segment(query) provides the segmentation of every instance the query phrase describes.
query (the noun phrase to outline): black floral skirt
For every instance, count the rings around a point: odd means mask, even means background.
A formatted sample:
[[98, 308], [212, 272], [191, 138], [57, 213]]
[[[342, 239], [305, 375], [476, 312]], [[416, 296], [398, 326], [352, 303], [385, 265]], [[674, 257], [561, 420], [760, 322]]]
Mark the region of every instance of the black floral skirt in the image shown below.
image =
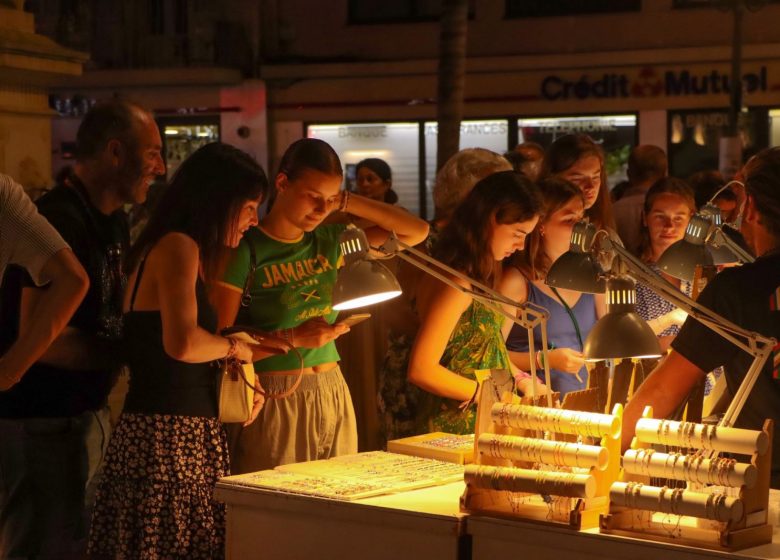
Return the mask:
[[217, 479], [228, 474], [228, 453], [223, 427], [216, 418], [134, 414], [122, 414], [110, 441], [93, 512], [88, 553], [92, 558], [155, 559], [159, 558], [218, 559], [224, 557], [224, 505], [213, 500], [213, 490]]

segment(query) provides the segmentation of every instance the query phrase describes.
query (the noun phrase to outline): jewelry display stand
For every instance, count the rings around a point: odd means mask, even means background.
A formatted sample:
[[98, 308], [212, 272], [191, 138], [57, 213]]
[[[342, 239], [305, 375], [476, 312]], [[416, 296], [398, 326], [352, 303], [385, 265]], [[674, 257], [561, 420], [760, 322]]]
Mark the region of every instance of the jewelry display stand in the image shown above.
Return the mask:
[[[773, 422], [767, 419], [761, 431], [739, 429], [714, 425], [652, 419], [652, 408], [647, 407], [636, 427], [636, 437], [623, 457], [623, 479], [611, 485], [609, 513], [601, 516], [600, 532], [720, 550], [738, 550], [772, 542], [773, 527], [767, 523]], [[686, 482], [686, 488], [653, 485], [652, 477]], [[718, 456], [720, 452], [750, 457], [749, 463]], [[678, 447], [680, 452], [665, 453], [653, 450], [653, 445]]]
[[598, 527], [599, 515], [608, 511], [608, 495], [610, 486], [618, 477], [622, 418], [622, 406], [616, 404], [611, 415], [521, 404], [517, 397], [504, 393], [500, 400], [494, 397], [492, 388], [485, 384], [480, 395], [475, 438], [475, 464], [465, 466], [466, 490], [461, 499], [461, 510], [469, 513], [521, 519], [578, 529]]
[[467, 464], [473, 462], [474, 439], [473, 434], [462, 435], [439, 432], [434, 432], [400, 439], [387, 441], [387, 452], [427, 458], [459, 464]]

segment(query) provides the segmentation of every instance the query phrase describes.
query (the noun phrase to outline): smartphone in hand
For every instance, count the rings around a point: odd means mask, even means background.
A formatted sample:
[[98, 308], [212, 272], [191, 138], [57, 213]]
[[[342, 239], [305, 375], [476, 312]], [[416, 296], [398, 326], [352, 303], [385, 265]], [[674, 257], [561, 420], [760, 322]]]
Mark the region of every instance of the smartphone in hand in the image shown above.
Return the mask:
[[349, 316], [343, 319], [338, 320], [337, 323], [347, 325], [349, 328], [371, 317], [371, 313], [357, 313]]

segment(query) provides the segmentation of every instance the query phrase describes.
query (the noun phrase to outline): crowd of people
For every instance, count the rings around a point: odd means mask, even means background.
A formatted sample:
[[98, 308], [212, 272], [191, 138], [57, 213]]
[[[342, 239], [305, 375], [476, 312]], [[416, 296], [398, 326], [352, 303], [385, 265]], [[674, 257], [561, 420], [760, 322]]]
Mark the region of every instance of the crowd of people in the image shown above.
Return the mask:
[[[668, 176], [666, 154], [657, 146], [635, 146], [628, 161], [628, 184], [619, 197], [608, 189], [603, 148], [584, 134], [560, 136], [548, 148], [529, 142], [502, 156], [478, 147], [460, 151], [439, 170], [434, 187], [435, 217], [429, 224], [399, 206], [389, 164], [374, 157], [357, 163], [355, 193], [343, 189], [343, 164], [331, 146], [314, 138], [291, 143], [272, 177], [245, 152], [220, 142], [203, 146], [182, 163], [131, 243], [124, 205], [144, 203], [151, 183], [165, 173], [160, 135], [151, 113], [133, 103], [115, 100], [94, 106], [78, 128], [76, 164], [35, 205], [12, 178], [0, 174], [0, 276], [3, 280], [0, 349], [0, 557], [112, 558], [159, 557], [218, 558], [224, 555], [225, 510], [211, 495], [219, 477], [358, 452], [357, 420], [334, 341], [350, 330], [333, 309], [333, 290], [343, 258], [339, 238], [350, 224], [363, 228], [372, 247], [381, 246], [392, 233], [460, 273], [452, 287], [402, 261], [395, 269], [404, 294], [385, 310], [388, 352], [378, 370], [378, 414], [385, 440], [434, 431], [472, 433], [480, 369], [511, 370], [520, 393], [555, 391], [563, 395], [590, 385], [582, 346], [592, 327], [606, 312], [604, 296], [553, 288], [544, 282], [553, 263], [568, 250], [574, 224], [587, 219], [687, 295], [691, 284], [667, 275], [656, 265], [666, 249], [681, 239], [696, 209], [712, 198], [737, 222], [757, 260], [719, 273], [700, 294], [698, 301], [741, 327], [780, 338], [780, 149], [767, 149], [750, 159], [738, 176], [744, 191], [715, 193], [726, 182], [712, 173], [684, 180]], [[728, 388], [737, 389], [751, 358], [639, 282], [636, 308], [670, 352], [628, 402], [623, 433], [626, 444], [643, 406], [651, 403], [659, 416], [670, 414], [704, 376], [722, 365]], [[284, 399], [257, 399], [250, 420], [242, 425], [218, 421], [217, 370], [226, 358], [254, 364], [257, 384], [270, 394], [294, 391]], [[480, 283], [516, 302], [532, 302], [549, 310], [547, 349], [537, 328], [531, 354], [527, 332], [495, 309], [468, 295]], [[737, 425], [756, 429], [780, 410], [780, 366], [776, 356], [765, 367]], [[299, 355], [222, 336], [222, 328], [240, 324], [285, 340]], [[122, 367], [130, 368], [129, 386], [118, 423], [111, 423], [106, 400]], [[533, 363], [540, 371], [548, 360], [551, 387], [527, 373]], [[773, 487], [780, 487], [780, 461], [774, 460]]]

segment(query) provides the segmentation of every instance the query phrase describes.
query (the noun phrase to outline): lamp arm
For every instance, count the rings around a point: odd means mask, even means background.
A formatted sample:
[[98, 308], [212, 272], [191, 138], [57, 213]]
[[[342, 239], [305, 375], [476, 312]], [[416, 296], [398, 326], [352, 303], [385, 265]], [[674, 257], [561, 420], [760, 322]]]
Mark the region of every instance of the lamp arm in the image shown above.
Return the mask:
[[[628, 267], [633, 275], [669, 301], [725, 338], [753, 356], [757, 355], [756, 344], [773, 345], [772, 340], [757, 333], [749, 331], [729, 321], [725, 318], [702, 306], [692, 299], [684, 294], [670, 283], [651, 270], [648, 266], [624, 248], [607, 240], [604, 245], [605, 249], [614, 251]], [[736, 339], [733, 335], [739, 336], [742, 340]]]
[[775, 340], [737, 326], [721, 316], [702, 306], [678, 290], [664, 279], [659, 276], [633, 255], [617, 244], [608, 241], [604, 248], [610, 248], [625, 261], [634, 276], [644, 282], [654, 290], [675, 305], [686, 311], [691, 316], [754, 358], [719, 425], [732, 427], [742, 409], [775, 345]]
[[[547, 355], [547, 321], [549, 314], [547, 310], [530, 302], [520, 303], [514, 301], [430, 256], [404, 243], [392, 233], [390, 237], [378, 250], [388, 255], [396, 256], [455, 289], [467, 295], [494, 311], [509, 319], [526, 330], [528, 335], [532, 384], [532, 397], [536, 397], [536, 364], [533, 358], [534, 354], [533, 329], [538, 325], [541, 331], [543, 346], [541, 350], [545, 358], [543, 365], [545, 376], [545, 382], [548, 388], [547, 399], [548, 407], [552, 407], [551, 380]], [[484, 294], [465, 288], [446, 275], [438, 271], [434, 266], [439, 268], [458, 278], [467, 282], [485, 292]], [[509, 312], [504, 308], [503, 304], [511, 305], [519, 310], [521, 317]], [[407, 252], [426, 262], [424, 263], [410, 256]]]
[[709, 205], [715, 205], [715, 201], [720, 194], [724, 191], [728, 189], [733, 185], [737, 185], [743, 189], [746, 187], [743, 182], [736, 180], [731, 180], [723, 186], [710, 197], [706, 204]]
[[[535, 310], [529, 310], [528, 315], [532, 315], [533, 319], [527, 320], [507, 311], [502, 305], [505, 302], [503, 296], [499, 301], [491, 295], [484, 295], [469, 289], [465, 288], [444, 274], [440, 273], [434, 268], [426, 264], [420, 262], [406, 254], [398, 252], [396, 256], [409, 263], [451, 287], [470, 296], [492, 310], [497, 312], [524, 328], [533, 328], [542, 322], [546, 322], [546, 312], [540, 314]], [[453, 275], [468, 282], [479, 284], [460, 272], [454, 271]], [[513, 306], [517, 307], [522, 310], [525, 304], [519, 304], [515, 302], [511, 302]]]
[[[489, 287], [469, 277], [425, 253], [418, 250], [401, 241], [392, 233], [390, 238], [378, 249], [383, 253], [400, 258], [464, 293], [486, 304], [500, 304], [495, 309], [525, 328], [533, 328], [542, 321], [546, 321], [550, 314], [546, 309], [531, 302], [518, 303]], [[474, 286], [485, 294], [481, 294], [474, 290], [470, 290], [454, 282], [431, 266], [425, 265], [416, 260], [411, 258], [405, 253], [409, 253], [430, 264]], [[523, 318], [519, 319], [513, 314], [506, 311], [501, 305], [507, 305], [519, 309]]]
[[733, 397], [731, 402], [719, 424], [723, 426], [729, 427], [733, 426], [742, 409], [746, 403], [749, 396], [766, 362], [771, 356], [773, 349], [773, 344], [767, 344], [757, 350], [755, 357], [742, 382]]
[[746, 251], [730, 237], [724, 233], [721, 227], [716, 227], [710, 234], [707, 241], [712, 243], [716, 247], [724, 246], [737, 256], [738, 259], [745, 263], [750, 263], [755, 261], [755, 257]]
[[[715, 199], [724, 191], [728, 189], [733, 185], [735, 185], [741, 188], [743, 195], [745, 190], [745, 184], [741, 181], [734, 179], [722, 186], [708, 201], [705, 205], [712, 205], [717, 206], [715, 203]], [[745, 208], [747, 199], [747, 196], [742, 196], [738, 213], [734, 224], [736, 229], [739, 229], [739, 224], [741, 223]], [[743, 261], [746, 262], [753, 262], [753, 260]], [[738, 252], [737, 256], [741, 256]]]

